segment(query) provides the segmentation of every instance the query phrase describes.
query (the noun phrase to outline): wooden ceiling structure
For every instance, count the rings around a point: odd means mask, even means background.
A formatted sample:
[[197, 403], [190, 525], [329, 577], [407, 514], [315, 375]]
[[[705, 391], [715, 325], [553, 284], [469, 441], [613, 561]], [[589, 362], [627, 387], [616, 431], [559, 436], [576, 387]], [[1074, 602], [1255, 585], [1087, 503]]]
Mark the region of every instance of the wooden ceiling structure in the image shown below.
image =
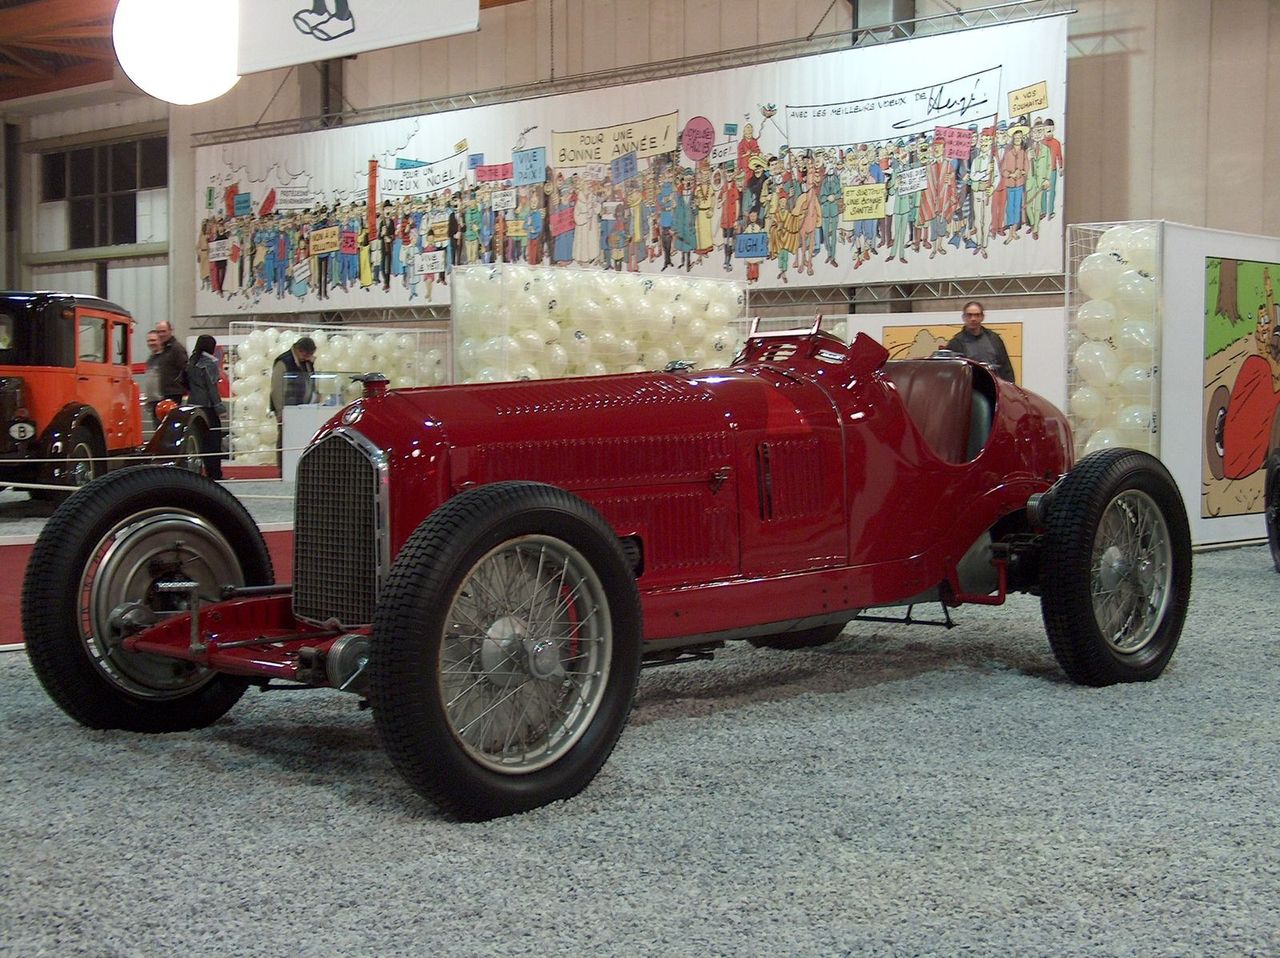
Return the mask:
[[[112, 23], [118, 0], [0, 0], [0, 102], [63, 91], [116, 79], [118, 69], [111, 35]], [[481, 10], [522, 1], [518, 0], [480, 0]]]

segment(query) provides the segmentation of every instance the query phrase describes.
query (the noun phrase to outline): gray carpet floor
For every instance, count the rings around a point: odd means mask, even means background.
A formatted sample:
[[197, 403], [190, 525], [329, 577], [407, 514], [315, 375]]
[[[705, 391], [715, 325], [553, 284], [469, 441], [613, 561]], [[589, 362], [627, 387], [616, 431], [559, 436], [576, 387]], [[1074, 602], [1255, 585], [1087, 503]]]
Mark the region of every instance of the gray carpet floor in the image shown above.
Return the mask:
[[1198, 554], [1190, 619], [1169, 671], [1156, 683], [1095, 690], [1068, 684], [1049, 653], [1035, 599], [1017, 596], [1006, 608], [961, 608], [954, 630], [856, 624], [828, 648], [788, 653], [731, 647], [712, 663], [646, 671], [632, 721], [602, 774], [579, 798], [485, 825], [445, 822], [402, 783], [379, 748], [370, 718], [342, 693], [253, 693], [210, 730], [159, 737], [88, 731], [70, 722], [42, 693], [21, 653], [0, 655], [0, 955], [714, 956], [843, 955], [1280, 955], [1280, 646], [1275, 627], [1279, 581], [1264, 547]]

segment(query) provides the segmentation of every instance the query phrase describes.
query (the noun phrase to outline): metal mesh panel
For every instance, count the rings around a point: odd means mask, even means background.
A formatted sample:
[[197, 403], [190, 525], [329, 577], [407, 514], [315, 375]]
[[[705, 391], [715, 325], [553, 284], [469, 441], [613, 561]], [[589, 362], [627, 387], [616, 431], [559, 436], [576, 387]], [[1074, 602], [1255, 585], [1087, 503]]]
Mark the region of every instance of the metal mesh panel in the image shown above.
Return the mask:
[[293, 606], [296, 616], [316, 621], [337, 619], [344, 627], [372, 622], [378, 583], [378, 477], [375, 465], [361, 450], [340, 436], [332, 435], [311, 446], [302, 456], [297, 470], [294, 540], [294, 581]]

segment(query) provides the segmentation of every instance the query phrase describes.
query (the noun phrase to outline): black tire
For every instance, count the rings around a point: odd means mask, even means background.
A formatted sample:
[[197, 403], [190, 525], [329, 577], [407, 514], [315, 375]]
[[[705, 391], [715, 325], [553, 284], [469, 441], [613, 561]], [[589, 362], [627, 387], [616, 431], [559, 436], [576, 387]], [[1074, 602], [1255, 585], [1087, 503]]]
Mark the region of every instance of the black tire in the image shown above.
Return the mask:
[[1273, 564], [1277, 572], [1280, 572], [1280, 451], [1273, 451], [1268, 458], [1265, 469], [1264, 515], [1267, 534]]
[[1221, 480], [1224, 475], [1224, 438], [1225, 422], [1230, 399], [1230, 391], [1226, 385], [1219, 385], [1212, 393], [1206, 417], [1204, 447], [1211, 476], [1216, 480]]
[[611, 753], [626, 722], [634, 697], [639, 672], [642, 632], [638, 590], [615, 533], [591, 506], [557, 487], [505, 481], [465, 491], [442, 505], [415, 530], [395, 560], [376, 609], [369, 663], [369, 695], [380, 737], [395, 766], [413, 787], [451, 817], [478, 821], [520, 812], [575, 795], [591, 781]]
[[64, 464], [60, 466], [60, 483], [73, 488], [66, 491], [58, 491], [46, 489], [31, 490], [31, 497], [38, 501], [60, 501], [70, 496], [75, 489], [82, 487], [104, 474], [106, 450], [101, 439], [90, 427], [79, 425], [72, 430], [67, 440], [67, 456]]
[[1161, 674], [1178, 643], [1187, 610], [1192, 568], [1189, 526], [1180, 493], [1165, 467], [1155, 457], [1128, 448], [1105, 449], [1082, 459], [1056, 489], [1046, 524], [1041, 565], [1042, 611], [1050, 643], [1061, 667], [1075, 682], [1096, 686], [1152, 680]]
[[831, 643], [842, 633], [846, 623], [836, 623], [797, 632], [753, 637], [747, 640], [753, 647], [780, 650], [795, 650], [818, 647]]
[[124, 652], [109, 625], [109, 611], [125, 600], [143, 601], [159, 612], [187, 609], [185, 597], [155, 592], [154, 585], [170, 575], [205, 583], [204, 595], [216, 600], [222, 584], [264, 585], [273, 583], [272, 564], [261, 534], [241, 503], [214, 482], [173, 467], [139, 466], [116, 471], [88, 485], [58, 508], [43, 529], [30, 558], [22, 592], [22, 619], [26, 649], [36, 675], [54, 701], [70, 716], [85, 726], [147, 732], [167, 732], [207, 726], [223, 715], [242, 695], [248, 682], [165, 657]]
[[208, 431], [207, 425], [201, 420], [193, 420], [189, 425], [185, 434], [179, 446], [176, 463], [178, 467], [194, 473], [205, 474], [203, 455], [205, 447], [205, 436]]

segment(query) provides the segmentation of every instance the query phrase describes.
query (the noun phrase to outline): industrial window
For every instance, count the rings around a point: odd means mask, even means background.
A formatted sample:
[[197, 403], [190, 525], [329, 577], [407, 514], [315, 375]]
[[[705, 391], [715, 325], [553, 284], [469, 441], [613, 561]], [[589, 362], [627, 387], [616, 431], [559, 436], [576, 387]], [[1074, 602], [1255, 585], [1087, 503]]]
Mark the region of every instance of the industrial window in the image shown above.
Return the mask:
[[71, 249], [133, 244], [137, 242], [137, 191], [167, 187], [167, 137], [161, 136], [46, 153], [41, 155], [41, 197], [44, 202], [67, 201], [70, 228], [69, 243]]

